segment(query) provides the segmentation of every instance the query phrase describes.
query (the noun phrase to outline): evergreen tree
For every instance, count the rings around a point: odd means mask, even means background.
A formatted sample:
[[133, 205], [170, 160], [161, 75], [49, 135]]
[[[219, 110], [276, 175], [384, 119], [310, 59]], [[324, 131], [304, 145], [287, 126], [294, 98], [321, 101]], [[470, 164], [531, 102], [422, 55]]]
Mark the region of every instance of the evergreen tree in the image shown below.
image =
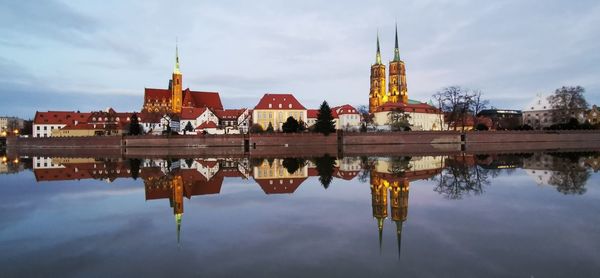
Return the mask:
[[274, 131], [274, 130], [273, 126], [271, 122], [269, 122], [269, 124], [266, 130], [267, 133], [273, 133]]
[[193, 127], [191, 123], [191, 122], [188, 121], [188, 122], [184, 128], [184, 134], [186, 134], [186, 132], [191, 132], [193, 131]]
[[333, 132], [335, 132], [335, 124], [331, 110], [327, 102], [324, 100], [320, 107], [315, 125], [315, 132], [322, 133], [328, 135]]
[[294, 133], [299, 131], [300, 125], [298, 121], [294, 118], [290, 116], [291, 117], [288, 117], [285, 123], [283, 123], [282, 127], [282, 131], [285, 133]]
[[142, 133], [142, 129], [140, 124], [139, 123], [139, 119], [136, 113], [133, 113], [130, 119], [129, 134], [132, 135], [139, 135]]

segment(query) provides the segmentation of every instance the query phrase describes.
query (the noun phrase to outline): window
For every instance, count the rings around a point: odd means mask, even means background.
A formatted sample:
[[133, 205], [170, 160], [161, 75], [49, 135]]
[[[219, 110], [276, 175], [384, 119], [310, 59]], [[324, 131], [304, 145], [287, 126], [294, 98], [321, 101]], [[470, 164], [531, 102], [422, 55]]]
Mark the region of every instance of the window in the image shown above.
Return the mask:
[[47, 126], [44, 126], [44, 130], [46, 131], [47, 130]]
[[40, 128], [38, 125], [36, 128], [39, 132]]

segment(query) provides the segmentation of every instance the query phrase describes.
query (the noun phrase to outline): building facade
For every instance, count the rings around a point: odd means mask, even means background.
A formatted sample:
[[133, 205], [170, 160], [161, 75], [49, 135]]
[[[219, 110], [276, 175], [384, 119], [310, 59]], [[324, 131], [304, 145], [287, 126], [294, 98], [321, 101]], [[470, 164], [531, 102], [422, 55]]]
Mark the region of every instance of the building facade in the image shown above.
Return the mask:
[[274, 130], [282, 131], [282, 126], [286, 121], [288, 117], [292, 117], [298, 121], [306, 122], [307, 118], [307, 109], [291, 94], [265, 94], [260, 100], [253, 110], [252, 113], [252, 120], [255, 124], [259, 124], [262, 128], [266, 130], [270, 124], [273, 126]]

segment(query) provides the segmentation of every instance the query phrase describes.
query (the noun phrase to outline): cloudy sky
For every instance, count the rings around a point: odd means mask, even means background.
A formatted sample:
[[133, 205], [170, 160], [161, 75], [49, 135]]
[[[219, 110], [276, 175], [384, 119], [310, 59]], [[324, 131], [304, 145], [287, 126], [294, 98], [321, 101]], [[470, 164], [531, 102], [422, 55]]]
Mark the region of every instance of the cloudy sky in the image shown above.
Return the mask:
[[446, 86], [455, 85], [481, 89], [496, 107], [521, 109], [538, 93], [548, 93], [563, 85], [580, 85], [586, 87], [588, 102], [600, 104], [600, 1], [470, 1], [466, 0], [430, 1], [208, 1], [68, 1], [6, 1], [0, 7], [0, 113], [30, 118], [38, 110], [98, 110], [110, 106], [122, 111], [140, 110], [144, 87], [165, 88], [173, 68], [175, 43], [178, 38], [184, 86], [194, 90], [219, 91], [226, 107], [253, 107], [263, 93], [294, 93], [305, 106], [316, 107], [324, 98], [333, 104], [366, 104], [368, 100], [370, 65], [374, 62], [376, 33], [379, 28], [384, 61], [393, 58], [394, 21], [398, 22], [401, 57], [406, 63], [410, 99], [428, 101], [433, 93]]

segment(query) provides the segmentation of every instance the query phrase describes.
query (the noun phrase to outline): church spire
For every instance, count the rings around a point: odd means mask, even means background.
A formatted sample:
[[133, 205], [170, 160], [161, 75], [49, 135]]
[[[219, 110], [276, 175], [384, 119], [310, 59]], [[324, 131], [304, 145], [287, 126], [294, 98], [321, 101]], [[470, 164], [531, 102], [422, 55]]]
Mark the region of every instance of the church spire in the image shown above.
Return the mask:
[[379, 38], [379, 32], [377, 32], [377, 47], [376, 60], [376, 64], [378, 65], [382, 64], [381, 59], [380, 47]]
[[399, 45], [398, 42], [398, 31], [397, 24], [396, 22], [395, 35], [395, 41], [394, 58], [394, 62], [400, 61]]
[[176, 49], [175, 66], [174, 71], [173, 73], [177, 74], [181, 74], [179, 66], [178, 48], [178, 44], [176, 39]]
[[379, 217], [377, 218], [378, 224], [378, 229], [379, 241], [379, 245], [380, 255], [382, 252], [382, 246], [383, 232], [384, 218]]
[[177, 229], [177, 241], [178, 247], [181, 247], [180, 242], [180, 238], [181, 226], [182, 214], [180, 213], [176, 213], [178, 214], [175, 214], [176, 225]]

